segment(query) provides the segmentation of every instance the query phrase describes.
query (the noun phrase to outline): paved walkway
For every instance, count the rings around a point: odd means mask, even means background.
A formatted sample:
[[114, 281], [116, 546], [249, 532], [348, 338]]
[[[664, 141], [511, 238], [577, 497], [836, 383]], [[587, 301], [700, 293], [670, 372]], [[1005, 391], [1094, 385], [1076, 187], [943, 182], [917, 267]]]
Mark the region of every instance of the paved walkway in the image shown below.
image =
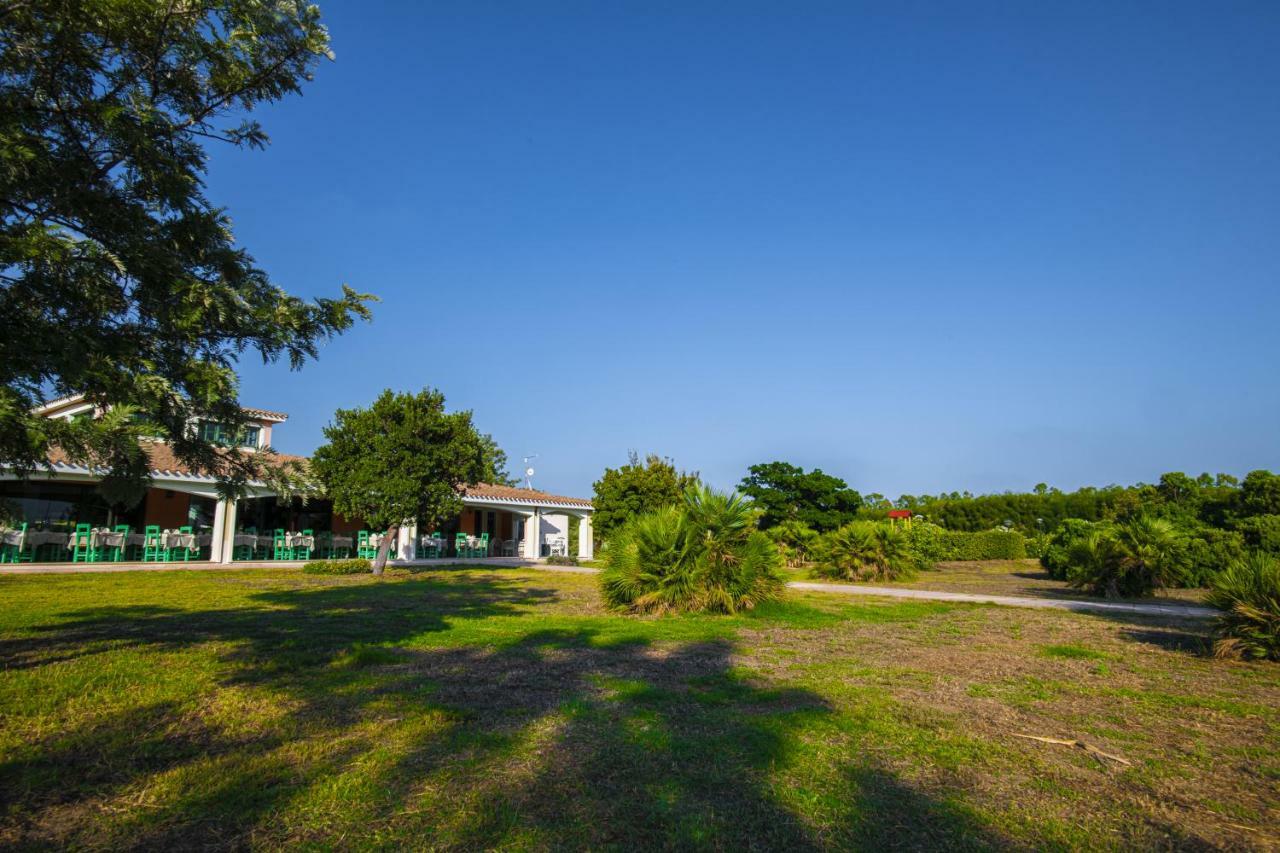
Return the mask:
[[843, 594], [975, 603], [987, 603], [1015, 607], [1061, 609], [1080, 612], [1115, 613], [1190, 618], [1210, 618], [1219, 614], [1212, 608], [1190, 605], [1139, 603], [1124, 603], [1093, 600], [1038, 598], [1023, 596], [986, 595], [981, 594], [834, 583], [808, 582], [789, 582], [788, 587], [795, 589]]
[[[1219, 612], [1211, 608], [1193, 605], [1142, 603], [1127, 603], [1080, 599], [1060, 599], [966, 593], [908, 588], [858, 585], [847, 583], [829, 583], [796, 581], [786, 584], [792, 589], [850, 595], [993, 604], [1016, 607], [1058, 609], [1080, 612], [1113, 613], [1188, 618], [1213, 618]], [[580, 573], [595, 573], [600, 570], [583, 567], [540, 565], [536, 568], [548, 571]]]

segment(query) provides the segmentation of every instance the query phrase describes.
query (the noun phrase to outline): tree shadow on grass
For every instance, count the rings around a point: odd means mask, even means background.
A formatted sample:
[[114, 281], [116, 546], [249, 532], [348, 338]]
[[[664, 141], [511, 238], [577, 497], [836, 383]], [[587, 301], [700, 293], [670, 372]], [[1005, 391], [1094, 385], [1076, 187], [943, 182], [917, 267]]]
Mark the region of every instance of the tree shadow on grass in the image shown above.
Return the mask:
[[1135, 643], [1155, 646], [1168, 651], [1186, 654], [1197, 657], [1213, 657], [1213, 620], [1201, 618], [1182, 619], [1175, 617], [1128, 614], [1098, 613], [1100, 618], [1126, 625], [1118, 632], [1122, 638]]
[[0, 661], [34, 667], [75, 657], [78, 650], [171, 650], [217, 642], [224, 686], [267, 691], [286, 713], [267, 725], [246, 728], [195, 707], [160, 702], [96, 716], [75, 729], [38, 738], [0, 766], [0, 787], [7, 802], [0, 843], [88, 843], [165, 849], [298, 843], [447, 847], [820, 849], [834, 846], [995, 848], [1004, 842], [969, 813], [906, 784], [866, 755], [839, 755], [822, 808], [794, 796], [787, 780], [807, 767], [798, 751], [836, 711], [816, 692], [759, 684], [735, 671], [733, 645], [721, 638], [679, 643], [615, 642], [588, 626], [520, 631], [518, 625], [486, 642], [420, 648], [422, 637], [449, 631], [451, 619], [524, 614], [553, 599], [555, 592], [490, 577], [459, 582], [421, 580], [258, 593], [253, 607], [192, 611], [140, 608], [92, 609], [38, 632], [45, 658], [23, 638], [0, 643]]

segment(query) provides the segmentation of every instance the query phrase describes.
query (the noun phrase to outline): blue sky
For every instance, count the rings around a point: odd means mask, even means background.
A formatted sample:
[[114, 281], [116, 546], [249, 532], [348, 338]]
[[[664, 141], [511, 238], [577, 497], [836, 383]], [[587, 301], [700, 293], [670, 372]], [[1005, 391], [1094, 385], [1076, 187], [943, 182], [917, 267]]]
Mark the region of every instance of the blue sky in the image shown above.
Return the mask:
[[285, 289], [308, 296], [334, 293], [343, 281], [382, 297], [375, 320], [328, 345], [301, 373], [243, 362], [242, 402], [290, 412], [276, 445], [287, 452], [311, 452], [336, 406], [367, 405], [381, 388], [438, 387], [518, 460], [537, 451], [538, 488], [589, 496], [592, 482], [632, 450], [661, 452], [721, 487], [736, 484], [750, 464], [779, 459], [837, 474], [864, 492], [988, 491], [1153, 480], [1163, 471], [1280, 469], [1280, 335], [1280, 3], [482, 3], [322, 1], [337, 61], [323, 64], [306, 93], [259, 112], [273, 143], [265, 152], [213, 151], [208, 193], [231, 212], [238, 239]]

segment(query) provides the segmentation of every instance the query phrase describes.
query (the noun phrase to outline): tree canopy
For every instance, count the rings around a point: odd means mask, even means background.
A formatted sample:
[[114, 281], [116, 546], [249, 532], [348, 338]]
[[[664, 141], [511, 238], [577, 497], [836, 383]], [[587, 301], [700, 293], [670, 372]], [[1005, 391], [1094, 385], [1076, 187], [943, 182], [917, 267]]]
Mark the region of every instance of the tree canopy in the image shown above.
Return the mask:
[[444, 394], [427, 388], [416, 395], [384, 391], [368, 409], [338, 409], [332, 423], [323, 429], [327, 443], [316, 450], [310, 465], [337, 512], [389, 532], [378, 553], [374, 571], [381, 574], [391, 543], [400, 525], [416, 519], [431, 524], [456, 514], [462, 510], [461, 491], [466, 484], [505, 479], [505, 458], [490, 436], [477, 432], [470, 411], [446, 413]]
[[842, 480], [816, 469], [807, 472], [789, 463], [777, 461], [750, 466], [748, 475], [739, 486], [740, 492], [752, 498], [757, 509], [762, 511], [761, 526], [766, 529], [786, 521], [798, 521], [820, 532], [833, 530], [853, 520], [863, 503], [862, 497]]
[[[233, 238], [228, 214], [205, 195], [206, 141], [261, 148], [268, 140], [260, 124], [246, 117], [255, 106], [298, 92], [330, 49], [316, 7], [296, 0], [203, 0], [197, 3], [155, 3], [130, 0], [37, 0], [0, 3], [0, 317], [0, 464], [25, 474], [42, 465], [55, 444], [76, 460], [107, 469], [119, 489], [139, 495], [148, 475], [133, 415], [144, 416], [184, 463], [217, 475], [228, 489], [262, 474], [259, 456], [224, 453], [187, 426], [194, 416], [207, 416], [236, 429], [244, 424], [234, 366], [247, 350], [270, 362], [284, 357], [294, 370], [316, 356], [319, 343], [368, 315], [369, 298], [343, 285], [340, 295], [307, 301], [280, 289]], [[42, 399], [80, 393], [102, 408], [118, 407], [121, 415], [83, 422], [43, 419], [30, 411]]]
[[627, 464], [617, 469], [607, 468], [601, 479], [594, 484], [593, 519], [594, 530], [603, 540], [622, 525], [637, 515], [680, 503], [687, 488], [698, 483], [698, 475], [677, 471], [673, 461], [650, 453], [642, 464], [637, 453], [631, 452]]

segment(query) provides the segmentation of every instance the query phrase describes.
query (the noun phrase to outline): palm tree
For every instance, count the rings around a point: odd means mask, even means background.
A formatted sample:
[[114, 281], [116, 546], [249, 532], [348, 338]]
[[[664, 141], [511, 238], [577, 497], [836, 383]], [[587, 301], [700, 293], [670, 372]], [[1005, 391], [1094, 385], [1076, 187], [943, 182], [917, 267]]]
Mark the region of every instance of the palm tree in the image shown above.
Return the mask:
[[1171, 585], [1179, 576], [1180, 568], [1178, 560], [1182, 545], [1181, 538], [1172, 524], [1164, 519], [1142, 514], [1113, 527], [1097, 531], [1080, 542], [1073, 550], [1068, 579], [1071, 585], [1111, 598], [1148, 596], [1157, 588]]
[[633, 517], [615, 536], [606, 555], [606, 568], [602, 576], [602, 590], [607, 603], [616, 608], [645, 613], [704, 610], [731, 614], [781, 595], [782, 581], [777, 572], [782, 560], [769, 538], [756, 529], [757, 514], [749, 501], [733, 493], [719, 493], [698, 484], [687, 490], [680, 505]]
[[858, 581], [869, 580], [897, 580], [913, 574], [916, 563], [908, 535], [896, 526], [856, 520], [823, 536], [816, 547], [819, 572], [828, 576]]

